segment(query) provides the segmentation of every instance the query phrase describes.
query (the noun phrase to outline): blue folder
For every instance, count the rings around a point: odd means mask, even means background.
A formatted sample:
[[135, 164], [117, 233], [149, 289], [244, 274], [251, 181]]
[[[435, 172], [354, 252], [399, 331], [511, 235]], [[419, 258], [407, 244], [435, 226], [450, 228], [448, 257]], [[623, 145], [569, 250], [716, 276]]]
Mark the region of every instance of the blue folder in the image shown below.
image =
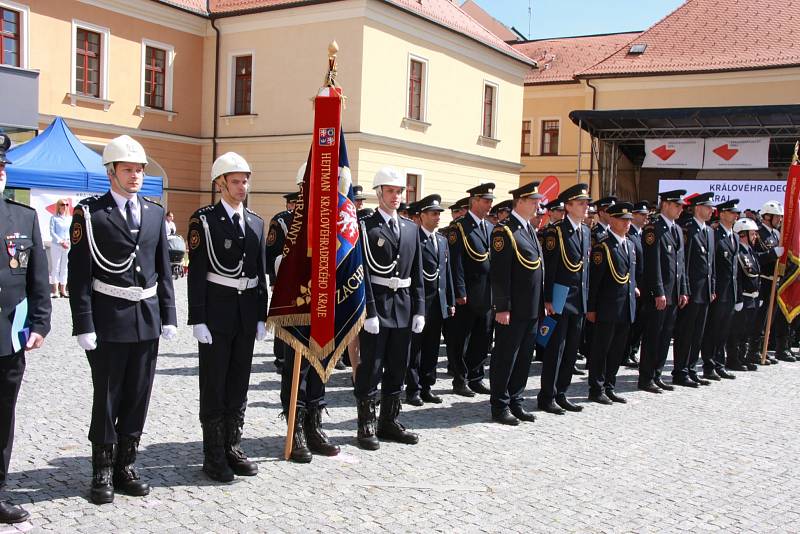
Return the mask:
[[543, 347], [546, 347], [553, 332], [557, 324], [557, 320], [552, 316], [548, 316], [543, 319], [540, 322], [537, 335], [537, 344]]
[[12, 348], [14, 353], [20, 351], [27, 343], [30, 333], [28, 318], [28, 306], [27, 299], [23, 299], [16, 307], [15, 309], [11, 327], [11, 334]]

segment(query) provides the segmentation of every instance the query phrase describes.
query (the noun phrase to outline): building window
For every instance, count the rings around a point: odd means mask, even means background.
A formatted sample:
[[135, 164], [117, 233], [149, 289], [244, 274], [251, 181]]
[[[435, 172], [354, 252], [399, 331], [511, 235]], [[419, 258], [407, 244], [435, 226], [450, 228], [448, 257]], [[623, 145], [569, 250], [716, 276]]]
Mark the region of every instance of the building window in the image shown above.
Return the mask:
[[521, 156], [530, 156], [531, 152], [530, 147], [531, 147], [532, 121], [526, 120], [522, 122], [521, 149]]
[[488, 138], [494, 138], [495, 136], [496, 97], [497, 87], [490, 84], [485, 84], [484, 87], [483, 97], [482, 122], [482, 136]]
[[4, 7], [0, 7], [0, 12], [2, 16], [0, 23], [0, 42], [2, 53], [2, 64], [20, 67], [21, 63], [20, 57], [21, 53], [21, 36], [20, 27], [21, 17], [19, 12]]
[[78, 28], [76, 36], [76, 64], [75, 77], [76, 81], [75, 90], [76, 93], [100, 98], [101, 38], [101, 34], [82, 28]]
[[408, 173], [406, 177], [406, 197], [405, 202], [408, 203], [416, 202], [418, 199], [419, 187], [421, 176], [420, 174], [416, 174]]
[[239, 56], [235, 58], [234, 95], [234, 115], [246, 115], [251, 114], [252, 65], [252, 56], [248, 55], [246, 56]]
[[167, 66], [167, 51], [162, 49], [146, 45], [145, 50], [144, 81], [144, 105], [156, 109], [165, 109], [166, 80]]
[[426, 73], [427, 67], [426, 63], [422, 60], [414, 58], [410, 60], [409, 67], [409, 87], [407, 117], [414, 120], [421, 121], [425, 120], [425, 100]]
[[559, 137], [559, 120], [547, 120], [542, 122], [541, 156], [558, 155]]

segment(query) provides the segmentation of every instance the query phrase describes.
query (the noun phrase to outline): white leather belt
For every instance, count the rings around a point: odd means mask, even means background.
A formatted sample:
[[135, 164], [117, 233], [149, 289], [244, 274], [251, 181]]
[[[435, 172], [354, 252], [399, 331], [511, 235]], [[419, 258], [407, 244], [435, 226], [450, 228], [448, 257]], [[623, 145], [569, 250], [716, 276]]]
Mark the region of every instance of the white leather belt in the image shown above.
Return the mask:
[[248, 278], [244, 277], [238, 278], [230, 278], [214, 273], [207, 273], [206, 279], [210, 282], [232, 288], [242, 291], [256, 287], [258, 284], [258, 278]]
[[741, 294], [745, 297], [752, 298], [758, 298], [759, 296], [759, 292], [746, 293], [744, 292]]
[[106, 295], [131, 301], [137, 302], [155, 296], [157, 292], [157, 285], [148, 288], [144, 288], [136, 286], [126, 287], [121, 287], [108, 284], [97, 279], [93, 279], [92, 286], [93, 290]]
[[370, 275], [370, 282], [374, 284], [386, 287], [396, 291], [400, 288], [407, 288], [411, 286], [411, 278], [405, 278], [403, 279], [395, 277], [389, 278], [378, 276]]

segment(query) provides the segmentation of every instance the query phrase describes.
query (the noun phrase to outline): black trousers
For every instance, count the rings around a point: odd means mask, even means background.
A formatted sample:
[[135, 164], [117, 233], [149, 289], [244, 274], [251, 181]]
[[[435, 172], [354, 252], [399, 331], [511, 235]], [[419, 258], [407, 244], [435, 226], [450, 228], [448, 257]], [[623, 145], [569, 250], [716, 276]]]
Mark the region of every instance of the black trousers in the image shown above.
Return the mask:
[[118, 434], [137, 438], [141, 436], [146, 418], [155, 373], [159, 342], [157, 337], [156, 339], [131, 343], [118, 343], [98, 341], [96, 350], [86, 352], [91, 369], [93, 388], [93, 398], [92, 415], [88, 437], [92, 444], [105, 445], [118, 443]]
[[653, 301], [643, 305], [644, 313], [646, 317], [646, 324], [642, 343], [639, 370], [639, 386], [645, 385], [656, 378], [660, 378], [667, 359], [677, 314], [677, 304], [667, 305], [664, 310], [657, 310]]
[[419, 334], [412, 334], [410, 358], [406, 378], [406, 394], [412, 394], [422, 390], [430, 390], [436, 381], [436, 369], [438, 361], [441, 337], [440, 336], [443, 320], [441, 313], [438, 307], [426, 315], [425, 329]]
[[256, 331], [244, 332], [239, 330], [234, 333], [211, 332], [213, 343], [209, 344], [199, 343], [199, 361], [200, 417], [201, 421], [223, 417], [232, 418], [244, 418], [247, 402], [247, 394], [249, 386]]
[[572, 373], [577, 357], [577, 352], [581, 339], [584, 316], [566, 312], [558, 316], [556, 326], [544, 350], [544, 358], [541, 377], [541, 388], [537, 398], [540, 405], [548, 403], [558, 395], [565, 394], [572, 380]]
[[674, 362], [672, 373], [673, 379], [683, 380], [690, 376], [696, 376], [696, 364], [699, 358], [709, 306], [709, 303], [698, 303], [690, 302], [682, 309], [678, 311], [674, 334], [673, 354]]
[[759, 310], [755, 307], [750, 308], [744, 308], [738, 312], [734, 312], [732, 316], [730, 332], [726, 342], [726, 347], [727, 357], [724, 365], [731, 367], [744, 364], [744, 351], [747, 347], [746, 343], [753, 343], [757, 345], [756, 349], [760, 355], [761, 347], [758, 343], [758, 337], [760, 329], [760, 325], [755, 321]]
[[[310, 364], [307, 359], [302, 357], [300, 372], [300, 376], [297, 400], [297, 407], [304, 408], [308, 408], [317, 406], [322, 407], [326, 406], [325, 395], [325, 385], [314, 368]], [[281, 372], [281, 389], [280, 396], [284, 414], [288, 413], [290, 400], [295, 353], [288, 345], [284, 345], [289, 349], [285, 356], [284, 365]], [[324, 365], [328, 362], [323, 362]]]
[[515, 320], [512, 312], [512, 318], [509, 325], [495, 324], [495, 342], [490, 361], [490, 402], [492, 414], [497, 415], [510, 406], [521, 406], [524, 400], [522, 395], [526, 387], [532, 359], [532, 351], [525, 349], [531, 347], [530, 338], [535, 338], [537, 332], [538, 318]]
[[448, 332], [447, 344], [449, 354], [452, 350], [450, 358], [453, 368], [453, 384], [476, 383], [484, 379], [485, 375], [484, 365], [491, 341], [490, 337], [492, 316], [491, 309], [484, 312], [477, 312], [467, 305], [457, 305], [454, 317], [451, 318], [447, 328]]
[[0, 357], [0, 450], [2, 454], [2, 462], [0, 466], [0, 489], [4, 488], [6, 484], [13, 445], [15, 424], [15, 408], [26, 364], [24, 350], [11, 355]]
[[359, 400], [376, 399], [379, 383], [382, 396], [387, 397], [399, 395], [402, 389], [408, 365], [410, 351], [411, 335], [411, 328], [388, 328], [381, 326], [378, 334], [374, 335], [362, 330], [359, 335], [361, 351], [361, 360], [356, 372], [354, 395]]
[[636, 317], [629, 330], [629, 337], [626, 349], [626, 358], [630, 360], [636, 355], [640, 348], [646, 323], [646, 319], [642, 309], [642, 299], [638, 297], [636, 305]]
[[273, 352], [275, 359], [275, 363], [279, 365], [284, 363], [288, 354], [291, 352], [293, 352], [285, 342], [281, 339], [276, 336], [274, 339], [273, 348]]
[[597, 394], [607, 390], [611, 390], [615, 388], [617, 374], [621, 363], [625, 357], [625, 352], [629, 336], [630, 322], [620, 322], [600, 321], [593, 324], [592, 358], [588, 361], [588, 379], [590, 394]]
[[723, 302], [718, 299], [711, 304], [708, 315], [702, 345], [703, 371], [708, 372], [721, 369], [725, 366], [725, 347], [731, 331], [731, 327], [734, 317], [734, 302]]

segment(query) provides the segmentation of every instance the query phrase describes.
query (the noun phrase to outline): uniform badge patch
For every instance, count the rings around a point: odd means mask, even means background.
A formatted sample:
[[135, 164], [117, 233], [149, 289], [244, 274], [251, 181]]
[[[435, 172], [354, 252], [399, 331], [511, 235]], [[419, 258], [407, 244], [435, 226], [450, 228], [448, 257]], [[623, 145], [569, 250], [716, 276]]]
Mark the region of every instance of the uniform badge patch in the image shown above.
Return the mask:
[[455, 231], [456, 230], [454, 230], [449, 233], [448, 240], [451, 245], [455, 244], [457, 239], [457, 235]]
[[73, 245], [75, 245], [80, 242], [83, 236], [83, 233], [81, 224], [77, 222], [73, 224], [71, 232], [71, 241]]
[[542, 337], [546, 337], [549, 332], [550, 328], [550, 327], [546, 325], [542, 325], [539, 330], [540, 334]]
[[652, 245], [655, 243], [656, 239], [655, 233], [651, 232], [649, 232], [645, 234], [645, 243], [648, 245]]
[[200, 238], [199, 231], [195, 229], [190, 232], [189, 239], [189, 245], [192, 250], [196, 249], [199, 246], [200, 242]]
[[377, 245], [378, 247], [382, 247], [385, 243], [385, 240], [383, 238], [379, 238], [377, 241]]
[[232, 240], [228, 239], [225, 239], [223, 243], [224, 248], [227, 250], [231, 248], [232, 244]]
[[277, 233], [276, 229], [274, 225], [271, 225], [267, 236], [266, 242], [267, 246], [271, 246], [276, 242], [277, 238]]
[[556, 247], [556, 237], [551, 235], [546, 237], [545, 242], [545, 248], [549, 251], [553, 251]]
[[592, 255], [592, 260], [594, 264], [598, 265], [602, 264], [603, 258], [602, 252], [600, 251], [595, 251]]
[[500, 252], [503, 250], [504, 246], [504, 240], [502, 236], [496, 236], [493, 240], [493, 247], [496, 252]]

